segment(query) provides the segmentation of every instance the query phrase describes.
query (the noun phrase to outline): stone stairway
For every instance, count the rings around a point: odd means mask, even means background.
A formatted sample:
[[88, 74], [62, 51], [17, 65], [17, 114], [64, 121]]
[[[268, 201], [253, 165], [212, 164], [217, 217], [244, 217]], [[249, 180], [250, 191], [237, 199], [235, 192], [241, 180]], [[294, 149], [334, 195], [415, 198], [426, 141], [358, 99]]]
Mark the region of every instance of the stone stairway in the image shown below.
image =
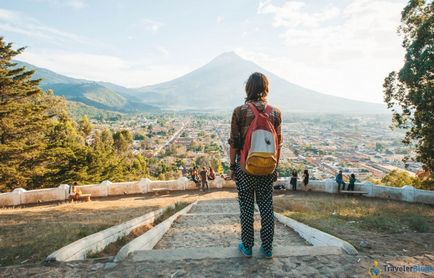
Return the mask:
[[[176, 220], [168, 231], [152, 250], [141, 250], [133, 252], [130, 257], [134, 262], [151, 260], [166, 261], [193, 259], [201, 259], [210, 258], [217, 259], [241, 257], [237, 247], [240, 241], [239, 205], [236, 199], [228, 199], [225, 200], [200, 201], [192, 207], [188, 213], [181, 216]], [[275, 257], [284, 256], [282, 257], [311, 255], [336, 255], [341, 254], [340, 248], [312, 246], [291, 229], [280, 222], [276, 221], [275, 225], [274, 248], [273, 252]], [[255, 211], [255, 220], [254, 224], [255, 234], [255, 246], [260, 246], [260, 215]], [[254, 256], [258, 256], [258, 247], [253, 248]]]

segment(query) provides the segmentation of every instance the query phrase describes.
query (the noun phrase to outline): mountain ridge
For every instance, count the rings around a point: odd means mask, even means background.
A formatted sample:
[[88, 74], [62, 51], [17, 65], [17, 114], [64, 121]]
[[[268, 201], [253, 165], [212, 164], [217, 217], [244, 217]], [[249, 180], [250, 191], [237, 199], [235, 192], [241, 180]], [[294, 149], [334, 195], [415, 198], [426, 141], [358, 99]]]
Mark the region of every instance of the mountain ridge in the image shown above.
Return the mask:
[[252, 62], [244, 59], [233, 52], [225, 52], [204, 65], [190, 72], [171, 80], [137, 88], [128, 88], [109, 82], [85, 80], [70, 77], [23, 62], [18, 63], [36, 71], [34, 78], [42, 78], [41, 87], [45, 89], [53, 89], [56, 95], [63, 95], [68, 99], [101, 109], [122, 112], [134, 112], [168, 110], [191, 110], [198, 111], [223, 110], [228, 111], [245, 101], [244, 83], [250, 74], [257, 71], [264, 73], [270, 81], [270, 87], [269, 102], [286, 112], [329, 113], [351, 113], [364, 114], [387, 113], [386, 105], [343, 98], [326, 94], [311, 90], [290, 82]]
[[62, 75], [50, 70], [32, 65], [28, 63], [20, 61], [14, 61], [18, 67], [23, 66], [31, 70], [36, 70], [32, 78], [41, 79], [40, 87], [45, 90], [52, 89], [55, 95], [63, 96], [68, 100], [85, 104], [96, 108], [110, 111], [125, 112], [136, 112], [155, 111], [160, 110], [155, 107], [146, 104], [134, 97], [123, 92], [119, 92], [108, 87], [108, 85], [103, 83], [84, 79], [79, 79]]
[[[264, 73], [270, 81], [270, 88], [269, 101], [279, 107], [282, 111], [293, 112], [356, 113], [387, 113], [386, 105], [342, 98], [314, 91], [292, 83], [280, 77], [252, 62], [242, 58], [233, 52], [226, 52], [213, 59], [208, 63], [184, 75], [169, 81], [137, 88], [137, 97], [150, 104], [160, 107], [176, 109], [194, 109], [199, 107], [203, 109], [225, 109], [233, 107], [242, 103], [245, 95], [244, 88], [244, 82], [251, 73], [258, 71]], [[185, 96], [190, 96], [188, 104]]]

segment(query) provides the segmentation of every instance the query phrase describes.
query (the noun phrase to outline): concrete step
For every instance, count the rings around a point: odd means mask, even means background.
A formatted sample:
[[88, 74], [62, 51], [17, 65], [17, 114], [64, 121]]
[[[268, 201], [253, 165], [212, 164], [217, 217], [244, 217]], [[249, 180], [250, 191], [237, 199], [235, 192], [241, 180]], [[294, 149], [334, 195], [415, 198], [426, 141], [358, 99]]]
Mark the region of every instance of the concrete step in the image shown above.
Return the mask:
[[202, 204], [204, 205], [196, 205], [192, 208], [191, 213], [224, 213], [222, 212], [232, 213], [236, 212], [239, 213], [240, 211], [238, 204], [212, 204], [208, 205]]
[[[201, 216], [205, 217], [216, 216], [234, 216], [234, 215], [239, 217], [240, 213], [238, 212], [226, 212], [216, 213], [210, 212], [212, 213], [188, 213], [183, 216]], [[255, 212], [254, 215], [260, 215], [259, 212]]]
[[[217, 214], [203, 214], [197, 215], [187, 214], [180, 217], [175, 221], [170, 229], [153, 249], [197, 248], [214, 247], [225, 247], [236, 246], [240, 239], [240, 235], [241, 231], [239, 215]], [[306, 246], [310, 244], [305, 241], [296, 233], [291, 229], [284, 225], [276, 221], [275, 223], [274, 244], [277, 246]], [[260, 242], [260, 237], [259, 233], [261, 225], [259, 215], [255, 215], [254, 234], [256, 243]]]
[[[243, 257], [237, 247], [209, 247], [205, 248], [187, 248], [165, 249], [142, 250], [136, 251], [130, 254], [130, 258], [135, 262], [146, 261], [174, 261], [190, 259], [198, 260], [201, 259], [215, 259]], [[339, 247], [321, 246], [275, 246], [273, 252], [273, 256], [276, 257], [310, 256], [331, 255], [339, 255], [343, 253]], [[253, 247], [253, 257], [261, 257], [259, 253], [259, 247]]]

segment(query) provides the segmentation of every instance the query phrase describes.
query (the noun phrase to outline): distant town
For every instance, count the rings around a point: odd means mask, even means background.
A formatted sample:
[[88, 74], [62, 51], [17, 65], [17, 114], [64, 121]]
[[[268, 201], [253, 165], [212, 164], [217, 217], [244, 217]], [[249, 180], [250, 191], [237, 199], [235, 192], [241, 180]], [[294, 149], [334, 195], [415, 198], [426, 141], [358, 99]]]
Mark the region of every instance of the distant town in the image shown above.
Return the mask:
[[[421, 168], [421, 164], [410, 160], [404, 163], [403, 158], [414, 156], [412, 149], [400, 142], [404, 135], [401, 130], [391, 130], [389, 127], [391, 120], [389, 115], [340, 115], [284, 114], [282, 129], [284, 140], [279, 169], [280, 177], [288, 177], [293, 169], [301, 171], [308, 168], [312, 179], [333, 178], [340, 169], [345, 176], [354, 173], [359, 181], [372, 181], [379, 180], [394, 169], [406, 172], [413, 177]], [[171, 168], [171, 171], [164, 171], [163, 179], [176, 178], [182, 175], [186, 176], [193, 165], [209, 165], [222, 175], [228, 171], [228, 158], [229, 146], [227, 142], [230, 132], [231, 113], [186, 113], [177, 113], [140, 114], [131, 116], [124, 116], [112, 122], [104, 121], [93, 121], [96, 128], [109, 128], [113, 130], [128, 129], [133, 135], [133, 145], [135, 153], [141, 153], [150, 160], [154, 159], [156, 163], [150, 163], [151, 168], [156, 164]], [[157, 172], [153, 176], [159, 176]]]

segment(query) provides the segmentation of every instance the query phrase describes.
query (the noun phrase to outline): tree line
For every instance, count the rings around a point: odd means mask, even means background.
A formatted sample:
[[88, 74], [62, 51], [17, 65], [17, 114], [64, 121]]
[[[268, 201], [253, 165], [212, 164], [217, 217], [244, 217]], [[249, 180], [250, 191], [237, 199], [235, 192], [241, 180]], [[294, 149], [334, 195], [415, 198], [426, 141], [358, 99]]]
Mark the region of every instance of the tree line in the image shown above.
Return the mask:
[[39, 86], [40, 80], [32, 78], [34, 71], [18, 66], [13, 62], [13, 58], [23, 52], [25, 48], [13, 49], [13, 44], [6, 42], [0, 37], [0, 192], [4, 192], [19, 188], [32, 189], [57, 186], [62, 183], [93, 183], [105, 180], [118, 181], [137, 179], [148, 175], [147, 160], [140, 154], [133, 154], [132, 149], [133, 136], [127, 129], [113, 132], [108, 129], [96, 130], [85, 115], [80, 121], [76, 122], [72, 119], [68, 111], [66, 100], [62, 97], [54, 96], [52, 91], [43, 91]]

